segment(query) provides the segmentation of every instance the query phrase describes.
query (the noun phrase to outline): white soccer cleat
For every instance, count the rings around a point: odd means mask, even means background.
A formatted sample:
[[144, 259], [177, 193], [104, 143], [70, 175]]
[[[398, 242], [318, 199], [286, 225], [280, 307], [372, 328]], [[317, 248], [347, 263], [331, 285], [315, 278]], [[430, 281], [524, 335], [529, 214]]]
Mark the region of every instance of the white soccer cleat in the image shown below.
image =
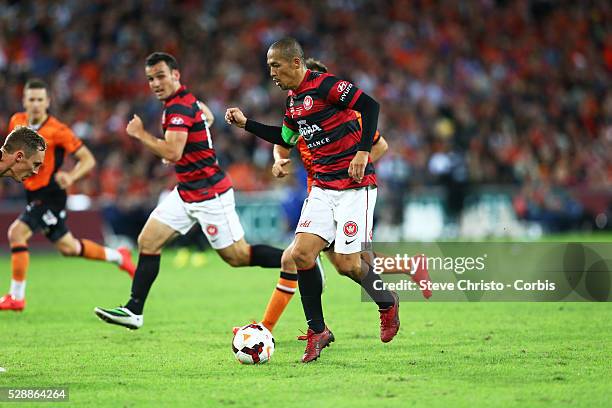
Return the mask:
[[139, 329], [143, 324], [143, 315], [137, 315], [133, 313], [128, 309], [124, 307], [118, 307], [111, 309], [105, 309], [96, 307], [94, 310], [95, 314], [102, 320], [108, 323], [123, 326], [129, 329], [134, 330]]

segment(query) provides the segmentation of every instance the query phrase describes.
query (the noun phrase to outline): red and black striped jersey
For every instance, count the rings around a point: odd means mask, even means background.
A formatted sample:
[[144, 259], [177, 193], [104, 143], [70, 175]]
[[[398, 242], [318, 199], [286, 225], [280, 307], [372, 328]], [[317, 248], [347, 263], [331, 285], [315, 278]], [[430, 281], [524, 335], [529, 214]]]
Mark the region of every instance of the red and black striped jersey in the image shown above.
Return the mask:
[[224, 193], [232, 187], [231, 181], [218, 165], [215, 151], [213, 147], [210, 131], [207, 127], [205, 115], [198, 106], [197, 99], [183, 85], [176, 93], [165, 101], [162, 122], [163, 131], [183, 131], [189, 134], [180, 160], [175, 163], [175, 169], [178, 181], [177, 189], [184, 202], [199, 202], [214, 198], [218, 194]]
[[362, 133], [362, 128], [357, 114], [352, 108], [362, 92], [353, 84], [327, 73], [321, 73], [308, 70], [298, 89], [289, 91], [283, 125], [283, 139], [294, 146], [301, 135], [312, 157], [313, 185], [327, 189], [342, 190], [376, 185], [376, 177], [373, 164], [369, 161], [366, 167], [364, 177], [358, 184], [348, 174], [349, 164], [357, 152]]
[[[300, 155], [302, 162], [307, 173], [307, 192], [310, 193], [314, 180], [315, 175], [313, 169], [312, 158], [312, 154], [308, 148], [305, 141], [304, 141], [303, 137], [299, 137], [296, 146]], [[373, 146], [379, 142], [381, 136], [379, 130], [377, 130], [374, 136], [373, 142]], [[361, 113], [356, 111], [357, 117], [361, 126]]]

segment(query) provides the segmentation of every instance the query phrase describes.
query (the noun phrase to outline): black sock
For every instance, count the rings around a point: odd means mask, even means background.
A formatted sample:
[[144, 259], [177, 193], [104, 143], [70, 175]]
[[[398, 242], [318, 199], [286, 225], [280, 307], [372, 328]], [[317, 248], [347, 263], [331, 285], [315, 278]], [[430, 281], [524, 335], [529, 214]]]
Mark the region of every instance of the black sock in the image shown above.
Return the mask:
[[307, 320], [308, 327], [316, 333], [324, 332], [325, 326], [321, 301], [321, 297], [323, 285], [319, 268], [316, 264], [310, 269], [298, 269], [298, 284], [305, 316]]
[[281, 268], [281, 259], [283, 252], [283, 250], [270, 246], [266, 245], [251, 245], [251, 251], [250, 266], [260, 266], [266, 268]]
[[[365, 275], [361, 280], [360, 285], [376, 303], [380, 309], [386, 309], [394, 305], [394, 298], [389, 290], [377, 290], [376, 287], [382, 288], [382, 281], [381, 276], [373, 272], [373, 267], [366, 262], [362, 262], [363, 273], [365, 271]], [[376, 286], [374, 282], [380, 282], [376, 284]]]
[[144, 304], [148, 295], [150, 289], [158, 274], [160, 265], [160, 255], [150, 255], [140, 253], [138, 263], [133, 281], [131, 291], [131, 297], [125, 307], [129, 309], [133, 313], [139, 315], [143, 313]]

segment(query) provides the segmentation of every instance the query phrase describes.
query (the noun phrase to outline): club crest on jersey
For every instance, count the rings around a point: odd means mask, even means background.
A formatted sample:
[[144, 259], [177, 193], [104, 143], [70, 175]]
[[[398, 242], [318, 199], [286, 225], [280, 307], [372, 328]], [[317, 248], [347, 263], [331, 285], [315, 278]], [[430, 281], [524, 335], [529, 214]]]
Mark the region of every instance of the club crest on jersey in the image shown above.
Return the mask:
[[311, 96], [307, 95], [304, 99], [303, 104], [305, 110], [310, 110], [313, 106], [313, 100]]
[[306, 123], [306, 120], [301, 120], [297, 121], [298, 125], [298, 129], [299, 133], [306, 141], [310, 141], [313, 137], [316, 132], [322, 131], [322, 130], [318, 125], [314, 124], [310, 125]]
[[348, 221], [344, 224], [343, 229], [343, 231], [346, 237], [352, 237], [356, 235], [358, 231], [358, 227], [356, 223], [352, 221]]
[[211, 224], [206, 227], [206, 229], [207, 233], [211, 236], [215, 236], [218, 232], [218, 230], [217, 226]]
[[180, 125], [184, 123], [184, 121], [181, 117], [175, 116], [170, 119], [170, 122], [175, 125]]

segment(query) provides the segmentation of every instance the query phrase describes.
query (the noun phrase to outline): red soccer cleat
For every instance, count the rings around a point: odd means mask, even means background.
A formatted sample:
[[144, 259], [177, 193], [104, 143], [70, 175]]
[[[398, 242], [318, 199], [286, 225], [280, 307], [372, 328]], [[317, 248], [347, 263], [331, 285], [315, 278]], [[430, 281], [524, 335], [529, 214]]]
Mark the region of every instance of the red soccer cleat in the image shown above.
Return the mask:
[[25, 307], [25, 299], [21, 300], [16, 300], [12, 295], [8, 294], [0, 298], [0, 310], [5, 310], [22, 311]]
[[[414, 274], [410, 273], [411, 279], [420, 287], [422, 281], [430, 283], [431, 281], [428, 271], [427, 266], [427, 259], [424, 255], [420, 255], [418, 262], [419, 262]], [[432, 292], [430, 288], [422, 289], [422, 294], [427, 300], [432, 296]]]
[[312, 329], [308, 329], [306, 336], [299, 336], [297, 340], [306, 340], [307, 342], [306, 348], [303, 356], [301, 360], [304, 364], [316, 360], [320, 355], [322, 349], [330, 345], [330, 343], [335, 341], [335, 338], [332, 332], [326, 327], [322, 333], [315, 333]]
[[380, 337], [382, 342], [386, 343], [391, 341], [395, 336], [399, 330], [400, 326], [399, 313], [399, 297], [395, 292], [391, 292], [394, 299], [394, 305], [386, 309], [379, 309], [380, 315]]
[[121, 264], [119, 266], [120, 269], [128, 273], [133, 280], [135, 274], [136, 268], [132, 260], [131, 253], [129, 249], [125, 247], [121, 247], [116, 250], [121, 254], [122, 258]]

